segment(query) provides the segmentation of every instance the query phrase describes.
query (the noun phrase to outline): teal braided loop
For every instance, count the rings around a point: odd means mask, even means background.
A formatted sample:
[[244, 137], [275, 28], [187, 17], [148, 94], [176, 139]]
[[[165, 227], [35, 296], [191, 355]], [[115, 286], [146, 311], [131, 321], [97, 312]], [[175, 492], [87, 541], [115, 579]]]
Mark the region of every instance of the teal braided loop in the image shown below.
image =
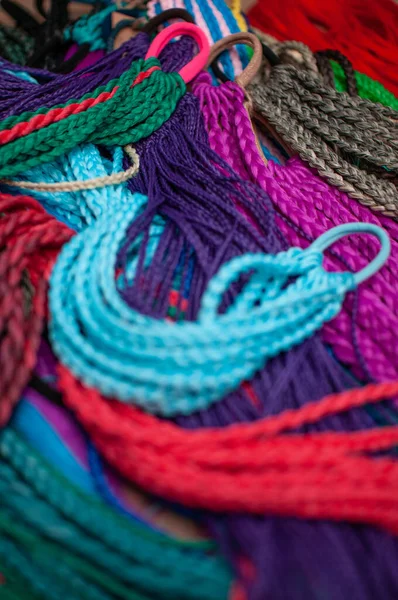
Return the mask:
[[69, 153], [59, 157], [55, 161], [37, 166], [13, 178], [17, 192], [23, 194], [27, 193], [38, 200], [49, 213], [75, 230], [80, 231], [95, 221], [103, 212], [121, 204], [134, 201], [126, 183], [92, 189], [61, 192], [18, 188], [18, 181], [26, 181], [38, 184], [69, 183], [80, 182], [111, 175], [123, 171], [123, 161], [124, 155], [122, 147], [115, 147], [111, 149], [111, 160], [102, 156], [98, 148], [92, 144], [79, 145]]
[[[113, 597], [134, 599], [177, 598], [184, 600], [218, 600], [226, 597], [229, 584], [229, 574], [224, 564], [214, 553], [214, 545], [208, 542], [186, 542], [175, 540], [166, 535], [147, 528], [142, 524], [132, 522], [114, 512], [103, 503], [82, 493], [54, 470], [12, 429], [8, 428], [0, 435], [0, 496], [4, 507], [14, 516], [7, 520], [8, 526], [14, 521], [21, 524], [22, 530], [35, 537], [33, 546], [38, 545], [40, 538], [48, 541], [51, 556], [56, 556], [82, 577], [90, 576], [99, 586]], [[0, 531], [11, 534], [0, 518]]]
[[[62, 362], [89, 386], [95, 387], [107, 396], [142, 406], [145, 410], [164, 415], [188, 414], [206, 408], [249, 379], [272, 357], [302, 342], [339, 313], [346, 293], [356, 287], [356, 275], [349, 273], [329, 273], [322, 268], [323, 247], [304, 250], [293, 248], [277, 255], [245, 254], [224, 265], [211, 281], [202, 298], [202, 305], [197, 321], [172, 323], [151, 318], [127, 306], [120, 296], [115, 271], [117, 253], [125, 238], [126, 231], [137, 215], [137, 206], [121, 205], [119, 209], [103, 214], [96, 222], [65, 245], [58, 258], [51, 277], [49, 294], [50, 332], [54, 350]], [[219, 307], [224, 296], [234, 282], [248, 279], [243, 289], [224, 313], [219, 314]], [[338, 239], [340, 228], [329, 231], [329, 239]], [[354, 230], [362, 225], [352, 224]]]
[[[49, 108], [42, 108], [34, 113], [28, 112], [2, 120], [0, 128], [0, 178], [13, 176], [37, 165], [48, 162], [66, 153], [80, 144], [90, 142], [99, 145], [125, 145], [136, 142], [148, 136], [156, 130], [170, 117], [187, 87], [178, 73], [163, 73], [158, 59], [153, 58], [146, 60], [138, 60], [119, 78], [114, 80], [77, 100], [71, 100], [67, 104]], [[55, 119], [56, 109], [62, 109], [62, 118]], [[16, 132], [16, 139], [10, 138], [10, 133]], [[32, 123], [39, 128], [32, 129]]]

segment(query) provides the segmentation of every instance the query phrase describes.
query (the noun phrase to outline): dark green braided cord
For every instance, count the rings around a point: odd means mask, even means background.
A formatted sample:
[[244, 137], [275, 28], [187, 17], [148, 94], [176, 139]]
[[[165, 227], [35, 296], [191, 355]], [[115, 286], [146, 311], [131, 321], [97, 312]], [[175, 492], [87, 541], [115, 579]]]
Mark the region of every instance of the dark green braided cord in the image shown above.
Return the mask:
[[[367, 99], [373, 102], [378, 102], [383, 105], [398, 110], [398, 99], [380, 83], [364, 74], [357, 71], [355, 71], [355, 77], [357, 82], [358, 90], [360, 97]], [[334, 73], [336, 89], [341, 92], [347, 91], [346, 81], [342, 67], [336, 61], [331, 61], [332, 67]]]
[[0, 529], [2, 533], [0, 543], [0, 559], [18, 570], [40, 598], [51, 600], [113, 600], [114, 596], [110, 596], [101, 592], [99, 588], [75, 573], [68, 565], [64, 555], [59, 555], [51, 552], [52, 548], [48, 546], [33, 536], [24, 528], [12, 521], [10, 513], [0, 510]]
[[[12, 495], [15, 484], [13, 480], [19, 481], [16, 489], [21, 490], [21, 480], [27, 482], [20, 500], [15, 497], [9, 504], [11, 509], [17, 511], [20, 517], [48, 538], [55, 540], [103, 569], [105, 563], [108, 570], [127, 582], [139, 583], [142, 589], [151, 590], [152, 597], [159, 592], [160, 597], [216, 600], [226, 598], [230, 580], [230, 574], [222, 561], [210, 553], [215, 550], [212, 543], [181, 542], [147, 528], [139, 523], [135, 524], [118, 515], [101, 503], [82, 494], [48, 465], [13, 430], [9, 429], [2, 433], [0, 440], [0, 456], [3, 461], [0, 465], [0, 479], [7, 488], [7, 495]], [[126, 571], [122, 573], [121, 565], [127, 566]], [[73, 540], [76, 535], [80, 541]]]
[[[2, 578], [2, 582], [0, 585], [0, 598], [3, 600], [43, 600], [43, 596], [36, 593], [31, 587], [27, 580], [21, 576], [20, 570], [17, 568], [13, 568], [9, 566], [9, 558], [3, 559], [1, 549], [0, 551], [0, 571]], [[1, 535], [0, 546], [1, 548], [1, 541], [3, 538]]]
[[0, 24], [0, 56], [13, 63], [24, 66], [27, 62], [27, 60], [33, 49], [34, 45], [34, 39], [30, 36], [21, 30]]
[[[58, 595], [61, 599], [65, 595], [72, 600], [111, 600], [115, 598], [129, 600], [153, 600], [150, 596], [136, 591], [133, 584], [127, 587], [108, 575], [106, 569], [98, 569], [54, 543], [38, 536], [36, 532], [19, 523], [12, 511], [0, 510], [0, 530], [2, 534], [2, 539], [9, 539], [15, 545], [14, 552], [24, 555], [33, 569], [39, 564], [41, 572], [47, 581], [44, 585], [36, 575], [32, 578], [30, 569], [19, 559], [20, 572], [25, 579], [34, 580], [39, 579], [40, 588], [44, 597], [52, 600], [58, 589]], [[56, 575], [56, 585], [47, 580]], [[1, 543], [0, 545], [0, 560], [1, 558]]]
[[[120, 578], [121, 582], [115, 587], [113, 578], [104, 582], [98, 567], [96, 579], [100, 578], [101, 584], [109, 591], [117, 592], [120, 597], [131, 600], [138, 600], [142, 595], [131, 593], [130, 589], [146, 590], [153, 574], [150, 568], [132, 563], [121, 556], [102, 548], [98, 542], [84, 535], [72, 524], [60, 518], [56, 511], [44, 501], [37, 498], [27, 484], [20, 480], [12, 480], [14, 474], [9, 467], [3, 464], [0, 468], [0, 495], [3, 499], [4, 504], [11, 512], [15, 522], [23, 524], [23, 531], [31, 531], [35, 538], [51, 540], [56, 543], [48, 544], [49, 550], [48, 555], [52, 557], [59, 555], [59, 559], [63, 564], [72, 563], [76, 572], [87, 575], [86, 561], [90, 561], [115, 578]], [[167, 580], [162, 591], [162, 581], [159, 577], [153, 590], [149, 590], [145, 598], [172, 598], [175, 593], [175, 589], [168, 593]], [[85, 593], [84, 600], [92, 600], [93, 595]], [[32, 546], [36, 551], [37, 541]], [[11, 477], [11, 481], [3, 481]]]
[[[51, 108], [71, 107], [71, 113], [60, 121], [55, 122], [6, 144], [0, 145], [0, 177], [10, 177], [42, 163], [48, 162], [67, 152], [82, 143], [91, 142], [95, 144], [116, 145], [124, 145], [135, 143], [156, 131], [173, 113], [179, 100], [185, 92], [186, 86], [178, 73], [165, 73], [158, 69], [141, 82], [131, 87], [138, 74], [160, 64], [157, 59], [152, 58], [146, 61], [140, 60], [134, 62], [129, 70], [118, 79], [113, 81], [78, 100], [78, 104], [89, 98], [96, 98], [103, 92], [110, 92], [117, 86], [119, 87], [113, 96], [104, 102], [95, 105], [80, 113], [72, 113], [75, 100]], [[9, 129], [18, 123], [24, 122], [36, 115], [45, 115], [50, 108], [43, 108], [34, 113], [24, 113], [16, 117], [10, 117], [1, 123], [1, 130]]]

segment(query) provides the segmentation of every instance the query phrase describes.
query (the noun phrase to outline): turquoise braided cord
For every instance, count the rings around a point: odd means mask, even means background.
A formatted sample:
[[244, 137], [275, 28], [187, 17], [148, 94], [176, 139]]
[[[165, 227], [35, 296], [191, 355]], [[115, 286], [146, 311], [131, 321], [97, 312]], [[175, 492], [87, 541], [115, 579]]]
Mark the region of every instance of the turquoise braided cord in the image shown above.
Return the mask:
[[[160, 65], [159, 61], [153, 58], [146, 61], [140, 60], [134, 61], [130, 69], [119, 78], [97, 89], [94, 94], [87, 94], [78, 101], [79, 104], [90, 98], [97, 97], [106, 92], [113, 93], [106, 101], [95, 104], [81, 112], [73, 112], [61, 120], [0, 146], [0, 177], [4, 178], [12, 176], [43, 163], [51, 161], [74, 148], [80, 144], [90, 142], [101, 145], [126, 145], [147, 137], [156, 130], [170, 117], [187, 87], [178, 73], [165, 73], [160, 70], [154, 70], [146, 79], [135, 85], [131, 86], [138, 75]], [[43, 108], [35, 113], [25, 113], [5, 119], [1, 124], [1, 130], [9, 129], [21, 122], [25, 122], [34, 116], [47, 113], [49, 108]], [[69, 108], [73, 100], [64, 105], [51, 108]]]
[[[29, 497], [34, 496], [38, 509], [30, 516], [24, 513], [20, 518], [33, 521], [35, 528], [39, 527], [49, 540], [53, 538], [72, 550], [77, 542], [67, 536], [78, 534], [82, 542], [76, 552], [103, 569], [104, 560], [111, 560], [106, 565], [107, 571], [115, 570], [115, 575], [111, 580], [112, 586], [116, 581], [133, 581], [134, 587], [138, 584], [136, 573], [148, 578], [146, 584], [151, 593], [164, 594], [168, 597], [195, 600], [203, 599], [216, 600], [226, 597], [230, 579], [230, 575], [223, 562], [218, 557], [213, 555], [215, 548], [211, 542], [190, 542], [178, 541], [138, 523], [134, 523], [115, 513], [104, 504], [80, 492], [39, 457], [36, 452], [10, 428], [1, 433], [0, 450], [2, 480], [12, 488], [12, 479], [23, 480], [31, 490]], [[64, 522], [61, 528], [51, 526], [50, 519], [46, 521], [45, 504], [51, 517], [57, 518], [57, 523]], [[22, 504], [12, 501], [12, 508], [23, 512], [24, 500]], [[127, 572], [121, 572], [121, 565], [127, 565]], [[144, 586], [145, 582], [142, 577], [140, 581]], [[119, 555], [119, 562], [114, 558]]]
[[117, 9], [117, 5], [111, 5], [96, 13], [84, 15], [77, 21], [73, 24], [67, 27], [64, 31], [64, 37], [66, 41], [73, 41], [79, 45], [90, 44], [90, 50], [93, 51], [106, 48], [106, 42], [102, 36], [102, 27], [105, 20], [109, 15]]
[[[373, 102], [378, 102], [383, 105], [398, 110], [398, 98], [395, 97], [393, 93], [386, 89], [382, 84], [362, 73], [355, 71], [355, 76], [358, 87], [358, 92], [360, 96]], [[335, 77], [336, 90], [343, 92], [347, 90], [346, 81], [343, 69], [337, 62], [331, 61], [332, 66]]]
[[[227, 263], [211, 281], [202, 299], [202, 306], [197, 322], [179, 322], [175, 324], [151, 318], [127, 306], [120, 297], [114, 275], [117, 253], [136, 214], [135, 208], [123, 205], [119, 209], [102, 215], [93, 226], [85, 230], [65, 245], [58, 258], [51, 277], [49, 297], [51, 341], [56, 354], [86, 385], [95, 387], [106, 395], [138, 404], [146, 410], [164, 415], [187, 414], [206, 408], [249, 379], [272, 357], [303, 341], [339, 312], [345, 293], [355, 287], [351, 273], [327, 273], [322, 266], [322, 253], [294, 248], [276, 256], [257, 254], [243, 255]], [[217, 313], [223, 295], [234, 281], [252, 271], [250, 281], [224, 314]], [[293, 275], [298, 279], [286, 287], [288, 280]]]
[[[97, 147], [93, 144], [79, 145], [69, 153], [64, 155], [49, 163], [43, 164], [22, 173], [14, 178], [15, 187], [2, 186], [5, 191], [11, 189], [22, 194], [28, 192], [18, 186], [18, 181], [26, 181], [38, 184], [68, 183], [80, 181], [85, 181], [122, 172], [124, 154], [121, 147], [114, 147], [110, 149], [111, 159], [104, 158]], [[39, 201], [48, 212], [75, 230], [80, 231], [92, 223], [106, 210], [123, 203], [131, 202], [132, 195], [127, 188], [127, 183], [122, 183], [117, 185], [107, 186], [95, 189], [63, 192], [28, 190], [29, 194]]]

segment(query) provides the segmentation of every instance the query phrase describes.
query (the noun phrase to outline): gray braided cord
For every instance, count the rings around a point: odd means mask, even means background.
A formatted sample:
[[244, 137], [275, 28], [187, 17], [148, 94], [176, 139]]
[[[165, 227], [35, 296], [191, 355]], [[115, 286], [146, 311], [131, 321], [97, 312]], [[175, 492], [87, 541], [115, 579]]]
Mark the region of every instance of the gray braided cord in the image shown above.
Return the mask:
[[[384, 178], [390, 172], [392, 176], [398, 175], [398, 113], [392, 109], [324, 87], [320, 78], [314, 74], [286, 64], [272, 68], [268, 81], [255, 82], [249, 88], [255, 110], [267, 119], [293, 151], [314, 168], [329, 182], [374, 211], [398, 218], [398, 190], [394, 183]], [[362, 162], [366, 160], [366, 169]]]
[[[276, 101], [280, 95], [280, 85], [283, 85], [284, 93], [289, 90], [289, 98], [288, 107], [298, 121], [318, 135], [327, 142], [335, 145], [342, 150], [375, 164], [393, 170], [398, 170], [398, 131], [395, 124], [388, 117], [379, 121], [375, 120], [380, 117], [370, 114], [366, 114], [365, 110], [349, 107], [343, 111], [336, 100], [322, 95], [316, 91], [309, 91], [303, 87], [298, 87], [285, 70], [280, 69], [281, 77], [278, 73], [278, 87], [274, 85], [274, 77], [267, 91]], [[306, 73], [300, 73], [296, 77], [306, 80], [314, 78]], [[357, 119], [360, 110], [362, 120]], [[392, 123], [387, 127], [386, 122]]]

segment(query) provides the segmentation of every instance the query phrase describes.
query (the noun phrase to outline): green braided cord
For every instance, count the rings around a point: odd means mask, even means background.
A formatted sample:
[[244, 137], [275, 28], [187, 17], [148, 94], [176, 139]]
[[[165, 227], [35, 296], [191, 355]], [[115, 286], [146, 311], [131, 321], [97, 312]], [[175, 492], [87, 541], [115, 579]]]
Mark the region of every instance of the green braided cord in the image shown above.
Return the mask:
[[[2, 533], [0, 543], [0, 561], [12, 561], [11, 566], [18, 569], [31, 586], [40, 596], [49, 600], [111, 600], [112, 596], [104, 595], [99, 589], [77, 575], [70, 568], [66, 563], [64, 555], [51, 554], [51, 546], [47, 547], [45, 542], [40, 542], [28, 532], [14, 522], [10, 522], [10, 514], [4, 511], [0, 511], [0, 529]], [[141, 596], [140, 600], [144, 600]]]
[[42, 108], [34, 113], [28, 112], [8, 118], [1, 122], [0, 132], [11, 128], [18, 123], [22, 123], [38, 115], [45, 115], [54, 108], [66, 108], [75, 103], [80, 103], [89, 98], [97, 98], [102, 93], [116, 91], [112, 97], [79, 113], [70, 114], [61, 120], [42, 127], [38, 130], [0, 146], [0, 178], [12, 176], [42, 163], [48, 162], [69, 151], [81, 143], [91, 142], [98, 145], [125, 145], [136, 142], [150, 135], [162, 125], [173, 113], [179, 100], [185, 92], [186, 86], [178, 73], [165, 73], [161, 70], [156, 70], [141, 82], [133, 86], [131, 85], [139, 74], [160, 65], [158, 59], [152, 58], [146, 61], [142, 60], [134, 61], [129, 69], [119, 78], [87, 94], [77, 101], [73, 99], [64, 105]]
[[[214, 545], [207, 542], [186, 542], [175, 540], [116, 514], [105, 505], [80, 492], [49, 466], [12, 429], [6, 429], [0, 437], [1, 474], [0, 478], [8, 492], [2, 491], [2, 498], [12, 494], [14, 485], [13, 480], [24, 479], [28, 485], [24, 487], [21, 499], [12, 498], [12, 509], [23, 513], [20, 517], [51, 537], [73, 549], [78, 544], [78, 553], [87, 556], [99, 566], [106, 564], [107, 569], [115, 571], [119, 564], [118, 576], [127, 581], [133, 579], [145, 589], [160, 590], [163, 596], [167, 590], [177, 598], [218, 600], [226, 597], [230, 581], [230, 575], [223, 561], [209, 552], [214, 550]], [[30, 492], [26, 504], [23, 499], [28, 487]], [[120, 565], [127, 565], [127, 572], [120, 573]], [[22, 489], [20, 480], [15, 489]], [[77, 534], [79, 542], [71, 540]], [[46, 503], [48, 512], [43, 512]]]
[[25, 65], [29, 56], [33, 50], [34, 46], [34, 39], [30, 36], [21, 30], [17, 29], [0, 24], [0, 55], [9, 61], [15, 63], [13, 64]]
[[[355, 76], [357, 83], [360, 97], [376, 102], [388, 107], [398, 110], [398, 99], [380, 83], [364, 74], [363, 74], [355, 70]], [[336, 89], [341, 92], [347, 91], [345, 76], [342, 68], [336, 61], [331, 61], [332, 66], [335, 78]]]

